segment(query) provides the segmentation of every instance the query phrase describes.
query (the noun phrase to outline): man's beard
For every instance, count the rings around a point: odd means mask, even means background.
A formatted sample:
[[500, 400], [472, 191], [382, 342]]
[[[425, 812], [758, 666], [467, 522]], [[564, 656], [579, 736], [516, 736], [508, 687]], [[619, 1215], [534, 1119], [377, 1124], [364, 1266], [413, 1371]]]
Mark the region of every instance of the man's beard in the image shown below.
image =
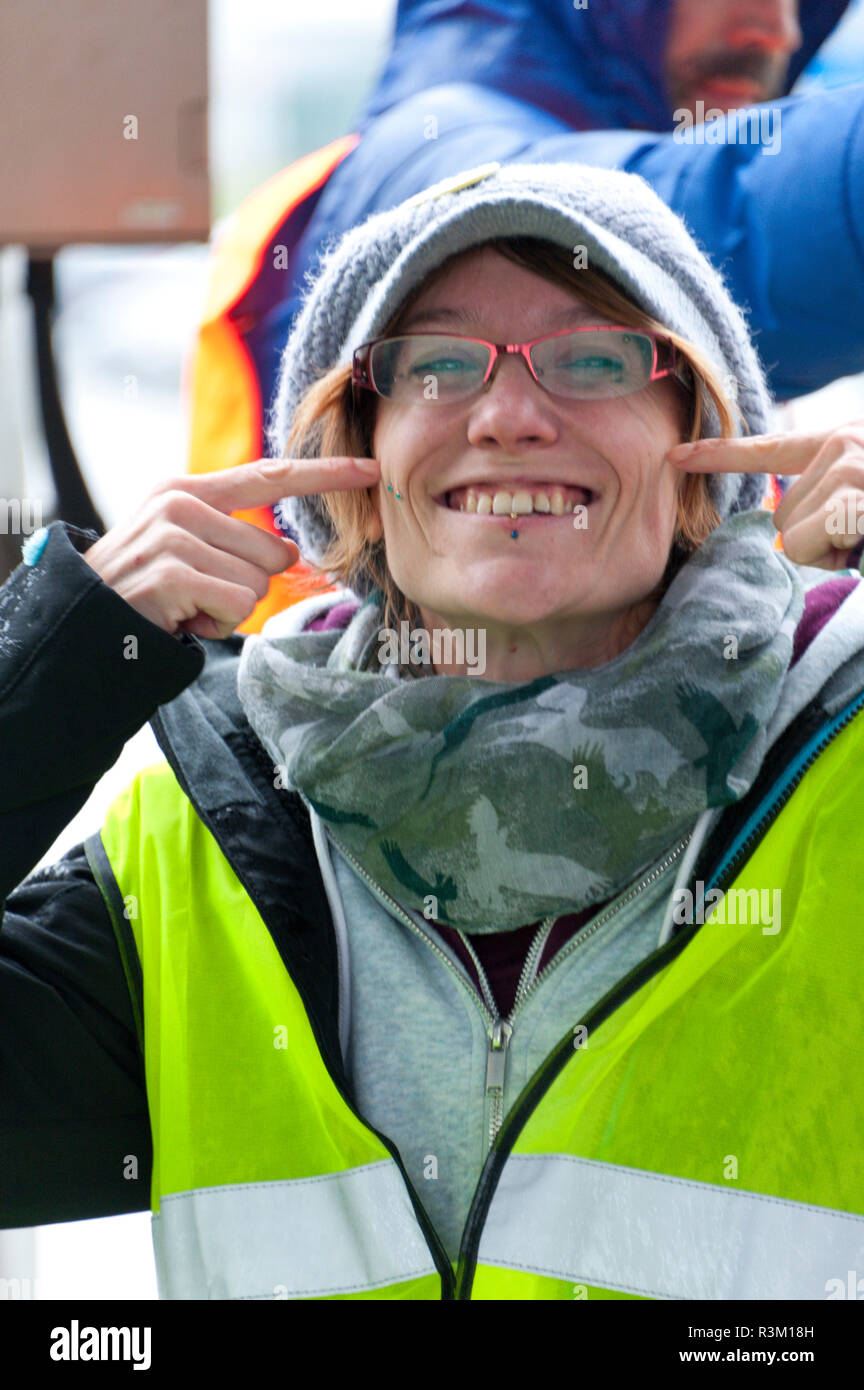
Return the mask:
[[788, 58], [781, 59], [761, 48], [739, 50], [719, 49], [711, 50], [669, 72], [667, 82], [668, 91], [674, 108], [691, 104], [713, 79], [745, 79], [758, 84], [759, 92], [752, 101], [767, 101], [782, 94], [788, 65]]

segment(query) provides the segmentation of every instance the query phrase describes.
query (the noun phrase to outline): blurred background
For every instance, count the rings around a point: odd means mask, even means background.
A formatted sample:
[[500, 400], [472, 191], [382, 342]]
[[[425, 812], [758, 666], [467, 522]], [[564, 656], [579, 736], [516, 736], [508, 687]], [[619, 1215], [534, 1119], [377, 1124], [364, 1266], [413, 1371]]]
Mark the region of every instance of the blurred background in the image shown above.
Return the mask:
[[[122, 246], [76, 245], [59, 250], [54, 259], [55, 315], [53, 333], [58, 382], [72, 445], [92, 500], [107, 529], [130, 514], [162, 477], [187, 471], [189, 353], [203, 305], [209, 255], [205, 229], [200, 239], [137, 245]], [[207, 69], [210, 202], [213, 232], [247, 194], [295, 159], [354, 129], [351, 122], [383, 65], [390, 39], [396, 0], [315, 0], [209, 0]], [[148, 1212], [137, 1215], [0, 1233], [0, 1278], [34, 1279], [30, 1289], [38, 1298], [149, 1299], [157, 1297]], [[28, 254], [22, 246], [0, 248], [0, 495], [41, 497], [46, 521], [55, 502], [32, 367], [33, 329], [25, 287]], [[133, 740], [41, 862], [47, 863], [99, 827], [109, 803], [143, 764], [163, 757], [148, 726]], [[859, 81], [864, 67], [864, 0], [858, 0], [799, 81], [796, 91]], [[851, 377], [778, 409], [777, 428], [810, 428], [864, 415], [864, 379]], [[23, 481], [11, 475], [11, 459], [23, 459]]]

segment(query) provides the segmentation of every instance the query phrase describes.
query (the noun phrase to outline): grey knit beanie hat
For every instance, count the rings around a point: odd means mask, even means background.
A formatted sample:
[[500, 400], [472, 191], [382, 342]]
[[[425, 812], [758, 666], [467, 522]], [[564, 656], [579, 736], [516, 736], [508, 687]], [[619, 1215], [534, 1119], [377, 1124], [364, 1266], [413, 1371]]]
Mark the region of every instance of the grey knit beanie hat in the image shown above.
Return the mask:
[[[569, 248], [584, 247], [586, 264], [606, 274], [643, 310], [702, 350], [715, 365], [728, 396], [736, 400], [752, 434], [769, 429], [770, 396], [743, 317], [726, 290], [721, 277], [699, 249], [683, 223], [640, 176], [570, 163], [500, 165], [492, 162], [445, 179], [394, 208], [373, 215], [345, 234], [323, 257], [311, 282], [281, 360], [277, 396], [267, 423], [270, 456], [282, 455], [293, 415], [306, 390], [335, 365], [350, 364], [355, 349], [380, 334], [410, 292], [449, 257], [493, 238], [530, 236]], [[274, 510], [296, 533], [303, 557], [317, 563], [333, 538], [332, 525], [318, 495], [286, 498]], [[761, 505], [767, 481], [763, 474], [709, 474], [709, 493], [721, 517]], [[703, 415], [701, 437], [720, 435], [719, 417], [709, 401]], [[362, 598], [370, 590], [355, 580], [354, 589]]]

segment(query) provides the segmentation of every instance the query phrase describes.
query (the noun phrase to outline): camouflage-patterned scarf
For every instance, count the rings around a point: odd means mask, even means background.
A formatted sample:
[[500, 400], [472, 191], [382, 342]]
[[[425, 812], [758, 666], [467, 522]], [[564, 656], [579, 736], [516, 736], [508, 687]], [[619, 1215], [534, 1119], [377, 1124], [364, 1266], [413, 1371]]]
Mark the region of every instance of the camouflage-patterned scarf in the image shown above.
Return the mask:
[[563, 671], [521, 685], [445, 675], [402, 680], [378, 664], [382, 610], [374, 594], [341, 631], [247, 638], [238, 673], [238, 691], [248, 717], [287, 786], [294, 787], [375, 881], [403, 904], [473, 933], [491, 932], [579, 909], [616, 894], [686, 833], [703, 810], [740, 800], [756, 778], [766, 751], [766, 727], [778, 701], [792, 653], [793, 633], [803, 610], [803, 585], [795, 567], [773, 548], [776, 533], [769, 514], [747, 511], [724, 522], [680, 570], [646, 627], [626, 651], [601, 667]]

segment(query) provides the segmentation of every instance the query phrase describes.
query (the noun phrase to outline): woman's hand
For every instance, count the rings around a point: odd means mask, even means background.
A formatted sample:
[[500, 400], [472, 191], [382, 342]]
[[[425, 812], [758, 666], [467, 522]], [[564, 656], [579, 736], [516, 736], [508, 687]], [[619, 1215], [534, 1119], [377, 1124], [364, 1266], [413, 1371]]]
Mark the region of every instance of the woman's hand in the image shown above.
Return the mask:
[[686, 472], [761, 472], [779, 475], [799, 475], [774, 512], [774, 522], [782, 537], [784, 553], [793, 563], [835, 570], [858, 564], [849, 552], [864, 540], [864, 421], [857, 421], [820, 433], [798, 435], [785, 433], [737, 439], [711, 439], [674, 447], [665, 457]]
[[230, 515], [233, 511], [273, 504], [285, 496], [352, 488], [367, 488], [380, 478], [380, 464], [374, 459], [335, 458], [260, 460], [215, 472], [171, 478], [160, 484], [129, 521], [112, 528], [82, 555], [101, 578], [142, 615], [172, 635], [187, 632], [205, 638], [227, 638], [268, 592], [270, 577], [294, 565], [301, 554], [295, 543]]

